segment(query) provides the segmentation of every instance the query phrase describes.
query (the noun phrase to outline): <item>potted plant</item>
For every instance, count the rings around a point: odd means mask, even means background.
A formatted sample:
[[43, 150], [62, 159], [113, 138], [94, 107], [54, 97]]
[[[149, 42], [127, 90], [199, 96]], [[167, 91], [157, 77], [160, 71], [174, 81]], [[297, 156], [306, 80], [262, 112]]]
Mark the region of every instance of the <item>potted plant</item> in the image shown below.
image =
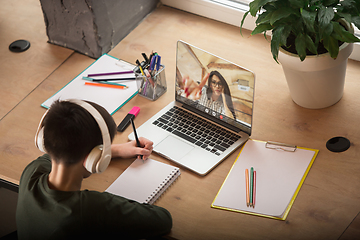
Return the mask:
[[292, 98], [298, 105], [308, 108], [323, 108], [334, 104], [341, 99], [343, 92], [347, 60], [352, 51], [354, 42], [360, 42], [358, 38], [354, 35], [353, 24], [360, 29], [360, 1], [356, 0], [254, 0], [249, 5], [250, 9], [245, 13], [240, 25], [241, 29], [245, 19], [249, 13], [256, 18], [256, 26], [251, 35], [262, 33], [266, 36], [267, 31], [271, 31], [272, 35], [271, 42], [271, 50], [274, 60], [281, 63], [286, 77]]

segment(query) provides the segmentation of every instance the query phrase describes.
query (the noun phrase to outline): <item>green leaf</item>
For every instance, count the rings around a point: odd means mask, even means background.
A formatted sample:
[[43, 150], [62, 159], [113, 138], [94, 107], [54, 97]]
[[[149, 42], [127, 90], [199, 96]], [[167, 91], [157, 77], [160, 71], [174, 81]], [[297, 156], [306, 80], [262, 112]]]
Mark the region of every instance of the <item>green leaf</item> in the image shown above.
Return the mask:
[[264, 12], [260, 15], [258, 17], [255, 23], [258, 24], [264, 23], [268, 23], [270, 22], [271, 16], [273, 13], [273, 11], [268, 11]]
[[275, 0], [255, 0], [251, 2], [250, 1], [249, 8], [250, 6], [250, 10], [249, 10], [251, 15], [255, 17], [257, 13], [261, 8], [261, 7], [270, 2], [277, 1]]
[[311, 0], [309, 4], [306, 9], [307, 9], [313, 12], [314, 12], [315, 10], [316, 12], [319, 7], [319, 0]]
[[345, 13], [337, 12], [337, 15], [341, 17], [342, 18], [343, 18], [348, 22], [350, 23], [352, 21], [351, 14], [347, 13]]
[[327, 7], [332, 6], [330, 7], [337, 5], [339, 2], [339, 0], [323, 0], [323, 5]]
[[360, 12], [360, 1], [357, 1], [354, 6], [355, 6], [358, 12]]
[[333, 28], [334, 28], [334, 32], [333, 36], [339, 40], [345, 42], [351, 43], [356, 42], [360, 42], [360, 40], [351, 33], [344, 29], [345, 28], [341, 26], [340, 23], [336, 22], [332, 22]]
[[272, 24], [272, 25], [277, 21], [279, 20], [287, 17], [293, 13], [293, 9], [288, 7], [284, 7], [282, 8], [281, 8], [277, 10], [271, 15], [270, 24]]
[[256, 26], [254, 30], [252, 31], [251, 35], [253, 35], [264, 32], [264, 31], [271, 30], [273, 28], [272, 25], [271, 25], [268, 23], [263, 23], [265, 24], [260, 24]]
[[265, 10], [267, 11], [265, 12], [271, 11], [272, 12], [276, 10], [277, 9], [279, 9], [274, 5], [276, 4], [271, 3], [267, 3], [269, 4], [263, 5], [262, 9]]
[[306, 3], [306, 1], [302, 0], [289, 0], [290, 6], [294, 8], [304, 8]]
[[245, 19], [249, 12], [248, 10], [247, 13], [246, 11], [242, 19], [240, 27], [240, 33], [242, 37], [242, 27], [244, 23]]
[[274, 29], [272, 32], [271, 47], [271, 51], [274, 59], [278, 64], [278, 59], [277, 61], [279, 49], [281, 36], [281, 31], [278, 31], [278, 29]]
[[356, 17], [352, 17], [351, 22], [354, 23], [355, 26], [359, 29], [360, 29], [360, 16], [354, 16]]
[[330, 36], [333, 31], [333, 27], [332, 23], [328, 23], [330, 24], [325, 25], [320, 28], [320, 39], [322, 39], [322, 38]]
[[301, 15], [305, 25], [310, 32], [315, 32], [314, 26], [317, 13], [315, 12], [309, 12], [304, 9], [301, 11]]
[[287, 39], [290, 33], [291, 29], [290, 27], [286, 25], [281, 25], [283, 26], [279, 26], [275, 28], [277, 35], [278, 33], [279, 39], [279, 46], [286, 46], [287, 42]]
[[330, 22], [334, 17], [334, 11], [332, 7], [327, 7], [321, 6], [318, 12], [318, 20], [320, 24], [321, 27], [330, 23]]
[[306, 39], [304, 34], [301, 34], [297, 36], [295, 40], [295, 47], [297, 52], [299, 56], [301, 61], [303, 61], [306, 57]]
[[292, 29], [290, 25], [284, 25], [283, 29], [281, 30], [280, 45], [283, 46], [287, 46], [287, 40], [290, 34], [291, 30]]
[[331, 36], [327, 36], [329, 37], [324, 37], [323, 42], [324, 47], [327, 49], [331, 57], [335, 59], [337, 58], [339, 50], [338, 41], [338, 40]]
[[310, 52], [315, 53], [313, 54], [317, 54], [317, 48], [314, 43], [310, 36], [309, 35], [305, 35], [305, 40], [306, 48], [310, 50]]
[[357, 5], [356, 1], [352, 0], [342, 0], [344, 1], [340, 1], [340, 5], [345, 9], [348, 11], [351, 11], [356, 9], [356, 3]]

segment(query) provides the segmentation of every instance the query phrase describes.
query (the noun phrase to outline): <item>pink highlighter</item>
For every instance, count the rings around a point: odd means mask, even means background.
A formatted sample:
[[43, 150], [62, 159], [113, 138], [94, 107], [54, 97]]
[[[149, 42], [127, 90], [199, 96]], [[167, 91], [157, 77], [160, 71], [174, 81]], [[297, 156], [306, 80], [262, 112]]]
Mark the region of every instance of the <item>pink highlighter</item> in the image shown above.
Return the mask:
[[140, 108], [136, 106], [134, 106], [129, 112], [119, 125], [118, 124], [117, 131], [122, 132], [127, 128], [130, 123], [131, 119], [134, 119], [136, 117], [140, 110]]

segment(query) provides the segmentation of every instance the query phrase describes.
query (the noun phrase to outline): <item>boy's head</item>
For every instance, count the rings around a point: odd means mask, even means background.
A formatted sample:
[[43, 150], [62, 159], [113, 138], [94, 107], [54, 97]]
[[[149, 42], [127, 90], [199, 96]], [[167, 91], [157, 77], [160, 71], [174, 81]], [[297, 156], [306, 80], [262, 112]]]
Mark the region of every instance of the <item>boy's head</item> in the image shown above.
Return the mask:
[[[47, 113], [43, 120], [43, 141], [44, 147], [53, 160], [58, 163], [62, 163], [68, 165], [74, 164], [84, 160], [95, 147], [103, 143], [102, 134], [99, 125], [92, 115], [83, 107], [71, 101], [60, 101], [58, 100], [53, 103]], [[116, 133], [116, 125], [112, 117], [104, 108], [97, 104], [91, 102], [87, 102], [99, 112], [107, 126], [111, 143]]]

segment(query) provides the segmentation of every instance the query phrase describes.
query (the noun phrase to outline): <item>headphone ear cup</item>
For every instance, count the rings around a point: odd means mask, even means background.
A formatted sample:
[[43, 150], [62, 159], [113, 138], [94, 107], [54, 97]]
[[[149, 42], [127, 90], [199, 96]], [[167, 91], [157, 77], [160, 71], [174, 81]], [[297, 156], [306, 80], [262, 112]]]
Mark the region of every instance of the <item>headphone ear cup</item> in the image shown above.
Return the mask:
[[97, 171], [97, 167], [96, 167], [101, 157], [102, 153], [102, 145], [99, 145], [92, 149], [92, 150], [89, 154], [84, 163], [84, 167], [87, 168], [85, 169], [91, 173], [96, 173]]
[[36, 145], [40, 151], [44, 152], [45, 154], [46, 152], [44, 144], [44, 127], [42, 127], [39, 131], [37, 135], [36, 141]]
[[106, 170], [109, 164], [110, 164], [111, 158], [111, 154], [109, 155], [110, 154], [105, 154], [99, 161], [96, 167], [96, 171], [97, 173], [101, 173]]

